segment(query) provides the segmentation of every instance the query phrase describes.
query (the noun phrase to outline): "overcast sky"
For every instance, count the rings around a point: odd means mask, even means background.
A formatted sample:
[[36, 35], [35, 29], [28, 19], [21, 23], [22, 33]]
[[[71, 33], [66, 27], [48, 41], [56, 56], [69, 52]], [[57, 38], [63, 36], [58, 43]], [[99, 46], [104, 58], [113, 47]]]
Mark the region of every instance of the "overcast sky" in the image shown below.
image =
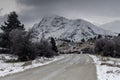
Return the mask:
[[120, 20], [120, 0], [0, 0], [0, 24], [1, 24], [6, 16], [6, 14], [7, 14], [12, 11], [16, 11], [19, 15], [20, 20], [24, 23], [26, 27], [32, 27], [34, 23], [39, 22], [44, 15], [53, 14], [63, 16], [72, 19], [77, 19], [81, 18], [89, 21], [98, 25], [99, 25], [115, 20]]

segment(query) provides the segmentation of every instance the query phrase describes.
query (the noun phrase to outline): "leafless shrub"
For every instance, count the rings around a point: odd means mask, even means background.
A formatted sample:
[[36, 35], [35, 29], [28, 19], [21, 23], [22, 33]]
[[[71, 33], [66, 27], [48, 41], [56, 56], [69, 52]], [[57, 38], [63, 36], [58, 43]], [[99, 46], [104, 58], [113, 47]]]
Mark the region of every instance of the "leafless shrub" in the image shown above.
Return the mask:
[[36, 42], [34, 43], [35, 53], [37, 56], [51, 57], [54, 55], [58, 54], [52, 50], [52, 47], [50, 43], [47, 42], [49, 41], [44, 40], [40, 40], [42, 41]]
[[102, 38], [97, 40], [96, 39], [95, 48], [95, 53], [105, 56], [118, 57], [120, 57], [120, 38], [116, 37], [112, 39], [103, 38], [105, 39]]

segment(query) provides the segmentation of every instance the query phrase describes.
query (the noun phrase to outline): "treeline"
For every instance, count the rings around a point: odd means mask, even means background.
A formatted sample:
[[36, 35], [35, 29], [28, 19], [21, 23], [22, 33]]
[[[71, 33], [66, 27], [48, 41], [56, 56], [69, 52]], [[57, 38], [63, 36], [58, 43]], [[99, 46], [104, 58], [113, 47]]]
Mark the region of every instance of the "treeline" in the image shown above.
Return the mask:
[[8, 18], [6, 22], [3, 23], [5, 24], [0, 26], [2, 27], [0, 27], [3, 32], [1, 33], [0, 42], [0, 47], [6, 49], [7, 49], [7, 53], [10, 54], [16, 55], [18, 56], [18, 60], [21, 61], [33, 60], [34, 59], [39, 56], [50, 57], [54, 57], [52, 56], [58, 55], [58, 52], [54, 38], [51, 38], [51, 40], [49, 43], [47, 40], [41, 39], [40, 41], [34, 42], [32, 40], [33, 36], [34, 37], [32, 33], [33, 32], [31, 28], [29, 31], [25, 31], [24, 25], [22, 24], [21, 23], [18, 19], [18, 14], [17, 16], [16, 12], [11, 12], [8, 16]]
[[120, 57], [120, 36], [119, 35], [115, 37], [110, 37], [112, 38], [108, 37], [109, 38], [106, 37], [102, 38], [102, 37], [96, 40], [95, 43], [95, 49], [94, 47], [95, 54], [99, 54], [105, 56], [118, 57]]

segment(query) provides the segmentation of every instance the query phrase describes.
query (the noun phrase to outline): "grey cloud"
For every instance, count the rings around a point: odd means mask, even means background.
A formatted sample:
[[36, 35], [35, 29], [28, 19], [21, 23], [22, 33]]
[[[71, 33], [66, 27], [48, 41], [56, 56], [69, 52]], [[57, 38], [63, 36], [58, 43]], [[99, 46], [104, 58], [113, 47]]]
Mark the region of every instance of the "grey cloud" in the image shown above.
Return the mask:
[[64, 0], [28, 0], [30, 1], [26, 0], [17, 0], [18, 3], [23, 4], [30, 6], [38, 6], [46, 4], [49, 4], [47, 5], [52, 4], [62, 2], [66, 1]]
[[46, 14], [53, 14], [65, 16], [70, 17], [67, 15], [71, 15], [76, 17], [79, 16], [97, 16], [108, 17], [113, 18], [120, 17], [120, 0], [16, 0], [17, 4], [24, 5], [28, 7], [28, 8], [32, 6], [33, 7], [32, 9], [24, 10], [21, 11], [20, 19], [25, 23], [32, 23], [36, 21], [36, 22], [41, 19], [41, 16], [44, 16]]
[[51, 7], [51, 11], [55, 11], [58, 12], [64, 11], [66, 12], [72, 10], [70, 11], [75, 11], [80, 12], [84, 14], [93, 15], [103, 16], [116, 17], [120, 16], [119, 13], [120, 15], [120, 8], [118, 7], [120, 7], [119, 3], [120, 5], [120, 0], [17, 0], [18, 3], [29, 6], [33, 6], [39, 10], [40, 9], [45, 9], [46, 7], [46, 10], [50, 10], [50, 6]]
[[3, 20], [3, 19], [0, 15], [0, 26], [2, 24]]
[[4, 8], [0, 8], [0, 14], [1, 12], [3, 9]]
[[6, 21], [7, 17], [7, 15], [3, 15], [5, 16], [0, 16], [0, 26], [3, 25], [4, 25], [4, 21]]

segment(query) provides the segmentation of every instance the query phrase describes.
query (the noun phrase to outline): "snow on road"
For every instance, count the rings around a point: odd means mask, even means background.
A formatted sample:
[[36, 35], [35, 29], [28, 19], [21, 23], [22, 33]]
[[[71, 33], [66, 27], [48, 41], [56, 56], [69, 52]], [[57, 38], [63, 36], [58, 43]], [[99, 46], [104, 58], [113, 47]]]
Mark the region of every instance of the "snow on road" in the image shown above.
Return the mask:
[[[115, 65], [120, 65], [120, 62], [119, 61], [120, 61], [120, 59], [119, 60], [118, 59], [116, 60], [116, 59], [113, 60], [113, 58], [109, 58], [108, 60], [102, 60], [102, 57], [98, 57], [98, 56], [90, 55], [90, 57], [92, 57], [95, 63], [96, 63], [96, 68], [97, 68], [97, 75], [98, 75], [98, 80], [120, 80], [120, 67], [117, 67]], [[109, 66], [109, 65], [102, 65], [102, 64], [112, 64], [113, 66]], [[117, 60], [118, 60], [118, 61]]]
[[9, 75], [4, 77], [0, 77], [0, 80], [97, 80], [96, 69], [96, 68], [93, 62], [92, 58], [85, 54], [70, 54], [69, 56], [69, 54], [62, 59], [54, 62], [45, 66], [35, 68], [27, 70], [23, 72], [17, 74]]
[[[64, 58], [64, 56], [63, 55], [57, 56], [53, 58], [48, 58], [50, 59], [46, 58], [41, 57], [43, 58], [39, 58], [30, 62], [24, 62], [10, 63], [6, 63], [5, 60], [9, 60], [16, 59], [16, 57], [6, 54], [1, 54], [0, 57], [0, 77], [15, 73], [17, 73], [28, 69], [37, 67], [41, 66], [46, 65], [53, 62]], [[28, 65], [24, 66], [23, 65], [27, 63], [30, 63]]]

